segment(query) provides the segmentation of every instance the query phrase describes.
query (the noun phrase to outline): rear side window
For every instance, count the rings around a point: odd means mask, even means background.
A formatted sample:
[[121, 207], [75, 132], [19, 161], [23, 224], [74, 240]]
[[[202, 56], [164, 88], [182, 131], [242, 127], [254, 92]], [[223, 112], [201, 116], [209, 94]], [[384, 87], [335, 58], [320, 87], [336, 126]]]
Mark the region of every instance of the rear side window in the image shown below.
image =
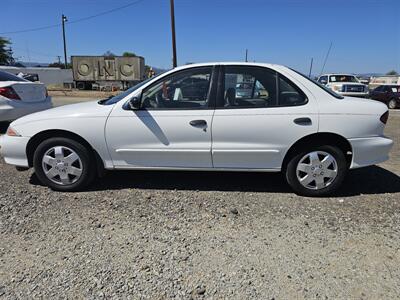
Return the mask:
[[24, 79], [14, 75], [6, 72], [0, 71], [0, 81], [14, 81], [21, 82], [25, 82], [28, 81]]
[[287, 79], [280, 75], [279, 78], [279, 106], [292, 106], [305, 104], [307, 101], [307, 99], [304, 93], [296, 86]]
[[301, 105], [307, 102], [307, 98], [301, 90], [287, 79], [276, 72], [267, 68], [247, 66], [225, 66], [223, 96], [220, 92], [220, 97], [218, 107], [229, 108], [259, 108], [285, 106]]

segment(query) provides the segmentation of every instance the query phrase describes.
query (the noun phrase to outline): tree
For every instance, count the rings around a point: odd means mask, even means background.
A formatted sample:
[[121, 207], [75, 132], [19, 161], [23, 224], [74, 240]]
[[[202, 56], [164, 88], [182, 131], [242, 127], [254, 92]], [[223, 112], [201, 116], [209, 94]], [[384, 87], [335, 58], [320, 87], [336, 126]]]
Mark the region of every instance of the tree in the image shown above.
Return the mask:
[[136, 57], [137, 55], [135, 53], [131, 52], [124, 52], [122, 55], [122, 56], [127, 57]]
[[386, 75], [397, 75], [395, 76], [399, 75], [398, 72], [394, 71], [396, 70], [392, 70], [388, 72], [387, 71]]
[[112, 52], [109, 50], [108, 50], [102, 55], [104, 56], [111, 57], [115, 57], [116, 55]]
[[14, 63], [14, 59], [12, 55], [12, 49], [8, 46], [12, 44], [11, 43], [8, 39], [1, 37], [0, 38], [0, 65], [9, 65]]
[[[49, 67], [53, 67], [56, 68], [65, 69], [65, 64], [63, 63], [57, 62], [53, 62], [55, 63], [51, 63], [47, 66]], [[67, 69], [73, 68], [72, 67], [71, 63], [67, 63]]]

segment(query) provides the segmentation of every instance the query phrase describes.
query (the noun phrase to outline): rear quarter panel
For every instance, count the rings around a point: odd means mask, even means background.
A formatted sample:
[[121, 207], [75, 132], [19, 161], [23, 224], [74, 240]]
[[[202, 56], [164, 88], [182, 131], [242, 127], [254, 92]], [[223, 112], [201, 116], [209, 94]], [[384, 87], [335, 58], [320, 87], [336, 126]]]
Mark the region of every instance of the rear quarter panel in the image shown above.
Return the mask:
[[320, 104], [320, 113], [319, 132], [332, 132], [340, 135], [348, 139], [365, 137], [382, 136], [385, 125], [380, 121], [380, 117], [387, 111], [387, 107], [383, 104], [379, 102], [370, 100], [347, 97], [343, 99], [327, 99]]

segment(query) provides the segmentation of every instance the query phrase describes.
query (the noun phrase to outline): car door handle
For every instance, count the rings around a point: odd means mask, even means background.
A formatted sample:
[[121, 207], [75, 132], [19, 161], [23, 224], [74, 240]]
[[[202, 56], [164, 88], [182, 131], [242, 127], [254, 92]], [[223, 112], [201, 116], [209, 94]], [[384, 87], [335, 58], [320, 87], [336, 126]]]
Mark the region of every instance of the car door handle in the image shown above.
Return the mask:
[[312, 120], [310, 118], [306, 117], [302, 118], [298, 118], [294, 119], [294, 123], [298, 125], [307, 126], [312, 125]]
[[193, 120], [189, 122], [190, 125], [194, 127], [203, 127], [207, 126], [207, 122], [204, 120]]

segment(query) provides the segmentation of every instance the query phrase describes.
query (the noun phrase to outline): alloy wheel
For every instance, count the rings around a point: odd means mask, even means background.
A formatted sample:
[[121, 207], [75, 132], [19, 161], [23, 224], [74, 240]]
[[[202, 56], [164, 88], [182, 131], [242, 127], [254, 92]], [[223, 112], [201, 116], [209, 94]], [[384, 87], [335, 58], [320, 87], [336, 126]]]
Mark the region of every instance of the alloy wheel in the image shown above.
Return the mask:
[[392, 99], [391, 99], [388, 104], [388, 107], [391, 109], [395, 109], [396, 107], [396, 100]]

